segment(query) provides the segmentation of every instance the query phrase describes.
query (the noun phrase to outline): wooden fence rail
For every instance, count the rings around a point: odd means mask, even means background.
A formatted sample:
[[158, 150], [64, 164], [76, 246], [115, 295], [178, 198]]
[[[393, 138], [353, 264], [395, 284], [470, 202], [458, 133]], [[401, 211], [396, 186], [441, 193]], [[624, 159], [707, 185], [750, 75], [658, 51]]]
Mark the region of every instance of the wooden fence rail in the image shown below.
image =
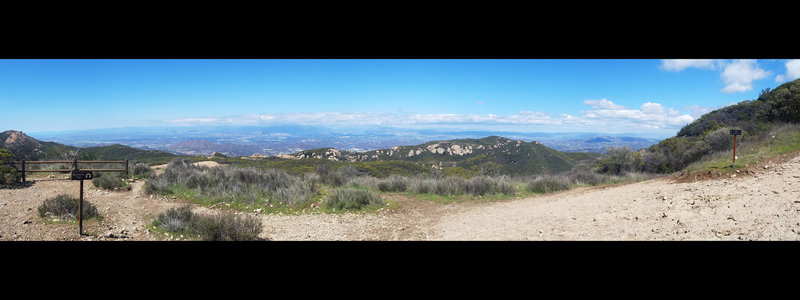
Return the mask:
[[[65, 173], [69, 173], [78, 169], [76, 164], [113, 164], [115, 163], [124, 164], [124, 169], [79, 169], [83, 171], [106, 172], [124, 172], [124, 174], [128, 174], [128, 159], [121, 161], [80, 161], [76, 160], [72, 161], [28, 161], [24, 160], [18, 161], [12, 161], [4, 164], [20, 165], [21, 166], [20, 170], [22, 174], [22, 182], [26, 182], [26, 173], [31, 172], [44, 172]], [[39, 170], [26, 170], [26, 164], [72, 164], [74, 168], [70, 169]]]

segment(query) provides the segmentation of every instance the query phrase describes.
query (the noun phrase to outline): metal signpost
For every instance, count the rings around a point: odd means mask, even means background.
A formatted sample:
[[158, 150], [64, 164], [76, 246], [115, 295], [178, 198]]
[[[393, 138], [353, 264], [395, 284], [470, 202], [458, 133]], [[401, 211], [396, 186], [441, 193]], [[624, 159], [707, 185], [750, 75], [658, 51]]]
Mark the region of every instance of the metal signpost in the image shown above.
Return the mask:
[[71, 173], [71, 180], [80, 180], [80, 188], [79, 211], [78, 219], [79, 223], [79, 235], [83, 235], [82, 224], [83, 207], [84, 193], [83, 194], [84, 186], [84, 180], [91, 180], [93, 177], [93, 171], [82, 171], [77, 169], [77, 163]]
[[735, 168], [736, 152], [736, 137], [737, 135], [741, 135], [741, 130], [730, 130], [730, 135], [732, 135], [734, 136], [733, 153], [733, 161], [732, 168]]

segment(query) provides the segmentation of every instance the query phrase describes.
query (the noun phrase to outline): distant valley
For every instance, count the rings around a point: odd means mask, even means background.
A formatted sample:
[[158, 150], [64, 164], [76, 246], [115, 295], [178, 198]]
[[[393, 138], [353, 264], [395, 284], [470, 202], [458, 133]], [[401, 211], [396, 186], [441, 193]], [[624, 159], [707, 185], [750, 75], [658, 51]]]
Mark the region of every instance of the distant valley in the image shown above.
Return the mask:
[[471, 138], [482, 138], [495, 135], [528, 142], [537, 141], [548, 147], [565, 152], [588, 152], [603, 153], [608, 146], [627, 146], [635, 150], [648, 147], [660, 141], [660, 139], [623, 135], [611, 135], [599, 133], [539, 133], [476, 131], [443, 131], [381, 127], [366, 129], [338, 129], [312, 126], [227, 126], [205, 127], [187, 127], [123, 128], [52, 132], [34, 132], [29, 135], [40, 140], [51, 141], [66, 145], [78, 147], [88, 147], [121, 144], [145, 150], [158, 150], [177, 154], [192, 155], [210, 155], [215, 152], [231, 156], [249, 156], [255, 154], [270, 156], [282, 154], [290, 154], [305, 150], [320, 148], [334, 148], [345, 151], [360, 152], [403, 146], [420, 144], [432, 141]]

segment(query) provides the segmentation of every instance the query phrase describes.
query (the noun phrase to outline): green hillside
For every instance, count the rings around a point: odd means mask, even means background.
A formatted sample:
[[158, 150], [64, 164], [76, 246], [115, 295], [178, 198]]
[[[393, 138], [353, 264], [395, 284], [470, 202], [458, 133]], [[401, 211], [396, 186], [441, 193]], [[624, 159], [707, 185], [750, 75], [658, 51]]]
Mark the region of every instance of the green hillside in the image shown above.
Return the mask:
[[736, 127], [742, 129], [744, 134], [756, 135], [765, 130], [775, 123], [800, 123], [800, 79], [779, 85], [776, 89], [763, 89], [757, 100], [748, 100], [707, 113], [680, 130], [676, 136], [681, 137], [702, 136], [713, 130], [723, 127]]
[[79, 148], [65, 145], [53, 142], [44, 142], [31, 137], [20, 131], [10, 130], [0, 133], [0, 148], [9, 149], [14, 155], [14, 160], [72, 160], [75, 156], [77, 150], [79, 160], [137, 160], [150, 163], [164, 163], [181, 156], [165, 152], [150, 150], [143, 150], [117, 144], [108, 146], [103, 146], [83, 148]]
[[0, 133], [0, 148], [9, 149], [14, 155], [14, 160], [64, 160], [69, 159], [77, 148], [76, 147], [68, 146], [53, 142], [46, 142], [40, 141], [28, 136], [24, 132], [12, 130], [8, 130]]
[[[669, 173], [682, 170], [690, 164], [706, 159], [711, 155], [732, 151], [733, 139], [729, 133], [732, 128], [742, 130], [742, 135], [737, 137], [740, 146], [759, 147], [770, 147], [777, 144], [794, 145], [794, 142], [776, 143], [773, 139], [778, 138], [795, 139], [792, 130], [786, 131], [793, 124], [800, 123], [800, 79], [779, 85], [776, 89], [764, 89], [756, 100], [748, 100], [707, 113], [681, 129], [675, 137], [666, 139], [640, 153], [643, 163], [642, 171], [660, 173]], [[781, 151], [775, 151], [763, 149], [755, 152], [762, 153], [783, 153], [794, 149], [789, 146], [782, 146]]]
[[181, 156], [175, 154], [154, 150], [144, 150], [118, 144], [94, 147], [81, 148], [78, 154], [78, 160], [123, 160], [125, 159], [136, 160], [151, 164], [162, 164], [167, 163], [173, 159]]
[[301, 160], [311, 158], [341, 162], [346, 162], [366, 166], [380, 162], [396, 162], [397, 165], [414, 163], [440, 170], [450, 175], [470, 176], [480, 174], [501, 174], [514, 175], [556, 173], [569, 170], [580, 160], [596, 158], [600, 154], [590, 153], [567, 153], [558, 151], [545, 146], [537, 142], [527, 142], [509, 139], [497, 136], [491, 136], [486, 138], [476, 139], [458, 139], [443, 141], [434, 141], [418, 145], [408, 146], [401, 146], [364, 152], [355, 152], [341, 151], [331, 148], [322, 148], [303, 151], [291, 155]]

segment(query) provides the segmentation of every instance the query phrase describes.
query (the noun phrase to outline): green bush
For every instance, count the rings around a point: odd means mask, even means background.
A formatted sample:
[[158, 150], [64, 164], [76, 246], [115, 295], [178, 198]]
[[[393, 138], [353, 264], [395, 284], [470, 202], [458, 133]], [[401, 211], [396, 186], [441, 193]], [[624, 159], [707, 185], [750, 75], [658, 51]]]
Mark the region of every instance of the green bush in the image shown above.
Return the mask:
[[14, 155], [10, 150], [6, 149], [0, 148], [0, 184], [9, 184], [16, 183], [21, 176], [21, 175], [13, 165], [8, 165], [4, 164], [13, 160]]
[[195, 166], [187, 160], [174, 160], [165, 169], [164, 173], [150, 178], [145, 185], [145, 191], [149, 194], [171, 194], [178, 190], [189, 190], [201, 200], [213, 202], [223, 200], [227, 201], [233, 199], [236, 203], [256, 204], [276, 200], [289, 205], [304, 205], [310, 198], [316, 188], [314, 184], [322, 179], [317, 175], [306, 176], [306, 181], [276, 169], [269, 169], [263, 170], [250, 167], [242, 168], [229, 166], [212, 168]]
[[570, 181], [567, 177], [563, 176], [554, 175], [552, 176], [547, 176], [539, 177], [533, 180], [528, 183], [528, 190], [535, 193], [547, 193], [557, 191], [566, 190], [570, 188]]
[[182, 233], [189, 231], [194, 214], [191, 211], [189, 205], [185, 205], [177, 208], [169, 208], [166, 212], [159, 214], [154, 222], [154, 226], [171, 232]]
[[329, 208], [341, 210], [354, 209], [360, 209], [372, 206], [385, 205], [385, 201], [372, 191], [346, 187], [333, 190], [327, 198], [325, 206]]
[[724, 127], [710, 132], [705, 135], [704, 140], [710, 147], [714, 151], [724, 151], [731, 150], [733, 146], [733, 136], [730, 135], [730, 128]]
[[262, 224], [260, 219], [253, 217], [244, 217], [235, 215], [231, 213], [224, 213], [217, 215], [194, 217], [192, 223], [193, 232], [199, 236], [204, 240], [209, 241], [248, 241], [259, 240], [258, 235], [262, 230]]
[[116, 189], [129, 188], [130, 186], [125, 182], [121, 176], [115, 173], [108, 174], [100, 173], [96, 173], [96, 176], [92, 180], [92, 184], [96, 187], [107, 190], [112, 190]]
[[[38, 215], [43, 218], [58, 218], [62, 220], [68, 220], [77, 219], [79, 214], [79, 199], [63, 194], [55, 197], [46, 199], [42, 205], [37, 208]], [[99, 217], [99, 213], [94, 205], [87, 201], [83, 201], [83, 219], [89, 219]]]
[[367, 176], [359, 176], [357, 177], [351, 177], [348, 182], [348, 186], [355, 188], [377, 189], [378, 181], [375, 177]]
[[207, 241], [246, 241], [259, 240], [258, 236], [262, 230], [262, 225], [261, 220], [256, 217], [244, 216], [239, 216], [226, 212], [215, 215], [204, 216], [193, 213], [188, 204], [177, 208], [170, 208], [165, 212], [158, 215], [153, 223], [155, 227], [178, 234], [195, 235]]
[[404, 177], [395, 175], [392, 175], [387, 178], [381, 179], [377, 185], [378, 189], [382, 192], [402, 192], [406, 191], [408, 184], [408, 179]]
[[599, 171], [603, 173], [618, 174], [642, 170], [643, 162], [641, 154], [632, 150], [626, 146], [621, 147], [607, 147], [607, 154], [599, 160], [598, 167]]
[[464, 194], [465, 192], [464, 180], [460, 178], [452, 177], [447, 177], [436, 179], [433, 186], [433, 193], [439, 195], [445, 196], [458, 195]]
[[277, 189], [273, 194], [276, 199], [283, 204], [295, 207], [299, 207], [304, 206], [308, 203], [312, 195], [312, 191], [308, 183], [302, 182], [298, 182], [288, 187], [282, 187]]
[[146, 178], [151, 172], [148, 164], [134, 160], [129, 162], [131, 167], [129, 171], [130, 173], [129, 175], [136, 178]]
[[320, 164], [315, 167], [314, 173], [318, 175], [319, 181], [325, 184], [330, 185], [336, 187], [343, 185], [347, 181], [347, 177], [344, 176], [342, 172], [334, 172], [331, 167], [327, 164]]

